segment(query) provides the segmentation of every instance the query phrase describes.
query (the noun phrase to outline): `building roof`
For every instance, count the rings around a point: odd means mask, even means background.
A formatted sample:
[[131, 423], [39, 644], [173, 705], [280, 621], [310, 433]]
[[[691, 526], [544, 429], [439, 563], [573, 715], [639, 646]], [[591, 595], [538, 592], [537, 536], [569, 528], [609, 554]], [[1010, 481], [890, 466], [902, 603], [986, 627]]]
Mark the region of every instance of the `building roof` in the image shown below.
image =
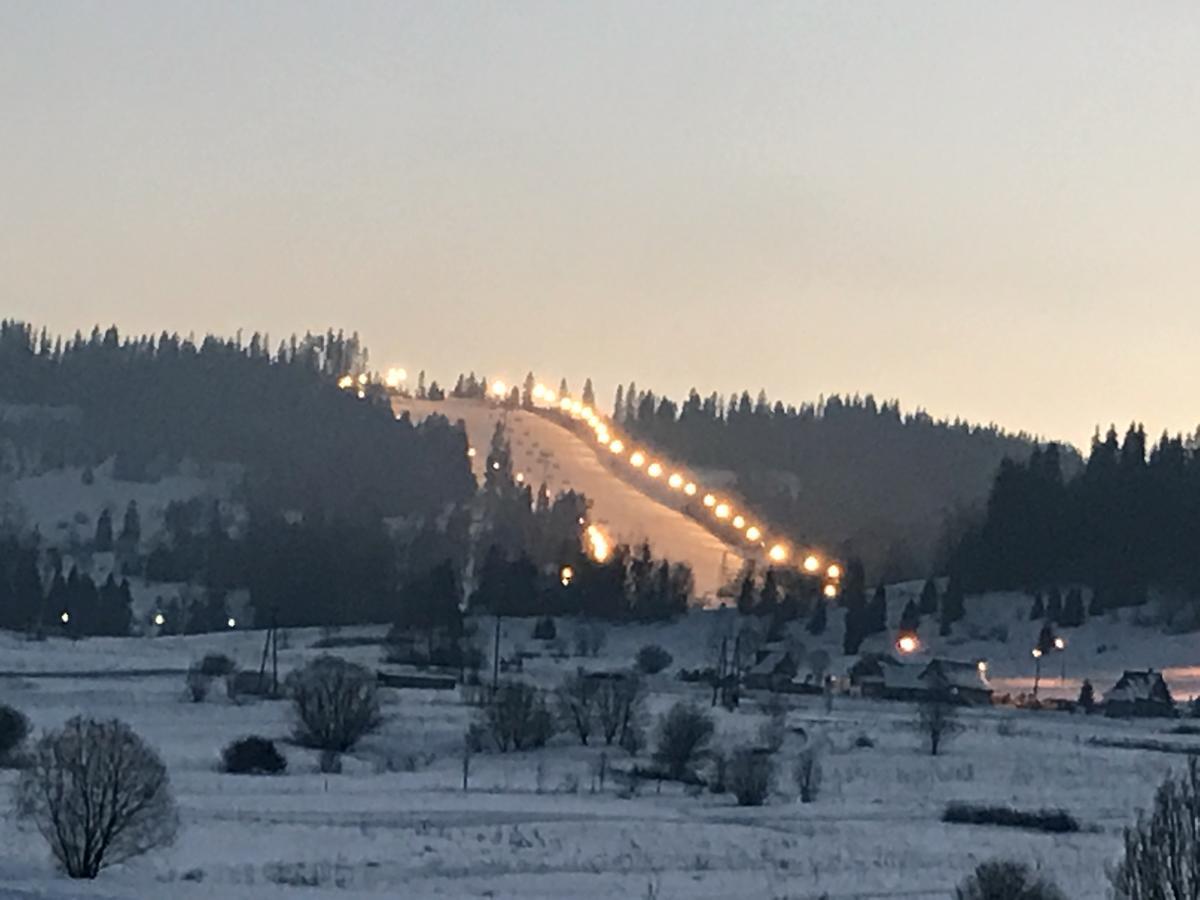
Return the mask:
[[1161, 673], [1154, 670], [1126, 670], [1116, 684], [1105, 696], [1105, 702], [1136, 702], [1166, 704], [1173, 704], [1173, 699]]
[[969, 690], [991, 692], [991, 688], [984, 679], [977, 663], [972, 663], [938, 658], [931, 661], [921, 676], [931, 682], [953, 690]]

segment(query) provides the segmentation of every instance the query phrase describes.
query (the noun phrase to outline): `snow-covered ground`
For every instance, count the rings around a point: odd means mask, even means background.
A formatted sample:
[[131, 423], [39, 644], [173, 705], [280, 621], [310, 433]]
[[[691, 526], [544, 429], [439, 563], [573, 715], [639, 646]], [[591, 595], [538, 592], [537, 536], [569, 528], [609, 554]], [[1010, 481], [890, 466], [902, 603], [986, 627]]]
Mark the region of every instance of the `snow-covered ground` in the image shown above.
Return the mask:
[[635, 544], [648, 539], [656, 555], [692, 565], [698, 597], [712, 596], [740, 571], [743, 559], [741, 552], [725, 543], [671, 504], [668, 497], [653, 497], [619, 477], [613, 464], [597, 455], [594, 446], [542, 416], [521, 410], [507, 411], [481, 401], [449, 399], [437, 402], [398, 398], [394, 401], [397, 412], [408, 411], [415, 421], [437, 412], [452, 421], [463, 420], [472, 447], [477, 451], [473, 464], [481, 480], [488, 450], [497, 421], [506, 419], [515, 468], [536, 488], [544, 481], [552, 494], [569, 489], [584, 493], [592, 504], [591, 519], [606, 530], [614, 541]]
[[[790, 734], [779, 757], [781, 774], [769, 803], [761, 809], [738, 809], [731, 799], [649, 783], [632, 797], [612, 782], [592, 791], [602, 747], [584, 747], [562, 734], [543, 752], [473, 757], [469, 792], [461, 791], [462, 735], [473, 713], [456, 692], [386, 691], [386, 727], [352, 754], [342, 775], [320, 775], [312, 753], [286, 744], [290, 771], [281, 777], [229, 777], [214, 770], [219, 749], [230, 739], [253, 732], [285, 739], [290, 717], [285, 702], [230, 703], [219, 690], [203, 705], [183, 702], [181, 669], [208, 650], [228, 651], [245, 667], [257, 667], [263, 634], [237, 632], [195, 637], [29, 642], [0, 634], [0, 669], [28, 673], [0, 678], [0, 699], [26, 710], [38, 727], [54, 727], [74, 713], [125, 718], [165, 755], [185, 826], [175, 847], [103, 873], [95, 884], [73, 885], [53, 873], [39, 837], [19, 830], [9, 816], [0, 824], [0, 896], [230, 898], [690, 898], [943, 898], [978, 861], [997, 856], [1019, 857], [1041, 868], [1075, 900], [1107, 896], [1105, 870], [1119, 854], [1120, 830], [1149, 804], [1156, 784], [1184, 755], [1102, 747], [1091, 740], [1153, 736], [1178, 749], [1200, 749], [1200, 738], [1170, 733], [1171, 721], [1118, 722], [1095, 716], [989, 708], [962, 713], [963, 731], [938, 759], [925, 754], [911, 705], [837, 697], [829, 713], [820, 698], [789, 697], [788, 723], [824, 746], [824, 787], [815, 804], [799, 804], [789, 774], [802, 738]], [[707, 691], [674, 678], [677, 668], [712, 664], [719, 637], [737, 623], [727, 612], [694, 612], [676, 623], [612, 627], [599, 657], [554, 660], [531, 635], [532, 621], [508, 620], [501, 652], [537, 652], [523, 675], [548, 688], [577, 667], [626, 667], [642, 644], [661, 643], [675, 656], [670, 670], [651, 679], [653, 714], [685, 696], [707, 705]], [[1067, 683], [1059, 686], [1057, 661], [1044, 669], [1046, 692], [1073, 693], [1084, 676], [1104, 691], [1126, 667], [1165, 666], [1177, 696], [1191, 694], [1194, 638], [1164, 636], [1125, 620], [1097, 620], [1068, 633]], [[1009, 625], [1008, 642], [927, 638], [930, 654], [988, 659], [997, 690], [1021, 689], [1032, 676], [1028, 652], [1037, 626], [1027, 621], [1024, 598], [970, 598], [962, 633]], [[1065, 809], [1081, 821], [1084, 831], [1066, 836], [941, 823], [944, 804], [955, 800]], [[752, 695], [737, 713], [717, 712], [719, 746], [731, 747], [749, 739], [766, 718]], [[318, 653], [316, 631], [289, 632], [279, 659], [284, 671]], [[809, 654], [823, 648], [841, 672], [840, 614], [834, 614], [828, 635], [804, 638]], [[378, 646], [333, 651], [371, 665], [379, 660]], [[570, 646], [575, 623], [559, 620], [559, 635]], [[609, 766], [627, 766], [625, 754], [609, 751]], [[12, 783], [15, 773], [1, 772], [0, 789]]]

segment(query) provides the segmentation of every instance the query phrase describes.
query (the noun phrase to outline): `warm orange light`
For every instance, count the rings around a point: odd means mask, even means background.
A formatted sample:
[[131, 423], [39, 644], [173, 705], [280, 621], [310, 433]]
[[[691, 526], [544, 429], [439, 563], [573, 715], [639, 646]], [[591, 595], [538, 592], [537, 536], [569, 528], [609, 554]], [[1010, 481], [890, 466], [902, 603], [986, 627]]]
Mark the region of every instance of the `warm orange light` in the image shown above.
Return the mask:
[[827, 584], [824, 588], [823, 592], [826, 597], [830, 599], [836, 598], [838, 594], [838, 589], [836, 585], [831, 584]]
[[716, 498], [711, 494], [706, 494], [703, 499], [703, 505], [708, 508], [716, 506], [717, 502]]
[[574, 576], [574, 572], [572, 566], [563, 566], [560, 572], [560, 579], [561, 583], [564, 587], [569, 586]]
[[1042, 650], [1039, 648], [1034, 648], [1032, 651], [1032, 656], [1036, 659], [1040, 659], [1043, 654]]
[[673, 473], [668, 479], [668, 483], [671, 488], [677, 490], [681, 488], [683, 484], [683, 477], [677, 473]]
[[475, 458], [477, 454], [476, 448], [468, 448], [467, 453], [468, 458]]
[[647, 474], [653, 478], [657, 478], [661, 476], [663, 472], [663, 467], [658, 462], [652, 462], [647, 469]]
[[497, 381], [492, 384], [491, 391], [496, 397], [503, 397], [508, 393], [506, 383], [502, 381]]
[[639, 451], [635, 451], [630, 457], [630, 463], [636, 468], [641, 468], [645, 463], [645, 455]]
[[588, 526], [587, 533], [590, 554], [595, 561], [602, 562], [606, 561], [610, 554], [610, 544], [607, 537], [603, 533], [596, 525]]
[[354, 385], [354, 380], [352, 376], [348, 375], [344, 375], [337, 382], [339, 388], [344, 389], [351, 389]]
[[742, 530], [745, 526], [745, 520], [743, 516], [738, 515], [733, 518], [732, 523], [733, 527]]
[[909, 654], [916, 652], [920, 646], [919, 640], [913, 635], [909, 634], [904, 634], [896, 642], [897, 649], [902, 653]]
[[827, 577], [836, 580], [841, 577], [841, 569], [839, 565], [835, 564], [831, 564], [827, 570]]
[[385, 383], [389, 389], [397, 389], [403, 382], [407, 380], [407, 373], [405, 369], [401, 368], [390, 368], [385, 377]]
[[621, 454], [624, 450], [624, 445], [622, 441], [618, 439], [614, 439], [609, 446], [610, 451], [615, 454]]
[[751, 541], [758, 541], [761, 537], [761, 532], [759, 528], [753, 525], [746, 529], [746, 538]]
[[364, 387], [368, 382], [368, 375], [364, 373], [359, 375], [358, 379], [358, 383]]
[[570, 411], [572, 406], [572, 401], [568, 398], [564, 397], [560, 402], [560, 408], [564, 411]]
[[778, 563], [786, 560], [788, 556], [788, 551], [785, 545], [781, 544], [775, 544], [769, 550], [768, 555], [771, 560]]
[[804, 559], [803, 566], [806, 572], [812, 573], [816, 572], [820, 567], [821, 564], [819, 558], [814, 555], [809, 555]]
[[715, 508], [714, 513], [718, 519], [725, 519], [729, 517], [731, 513], [731, 507], [726, 503], [720, 503]]
[[684, 493], [688, 496], [694, 496], [697, 492], [697, 487], [694, 483], [688, 482], [684, 487]]

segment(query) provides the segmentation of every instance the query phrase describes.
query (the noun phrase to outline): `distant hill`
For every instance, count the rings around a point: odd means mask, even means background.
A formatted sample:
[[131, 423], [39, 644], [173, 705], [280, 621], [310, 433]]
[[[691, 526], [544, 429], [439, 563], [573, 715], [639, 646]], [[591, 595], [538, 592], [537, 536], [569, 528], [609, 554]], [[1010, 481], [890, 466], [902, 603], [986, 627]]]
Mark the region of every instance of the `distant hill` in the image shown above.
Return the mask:
[[[873, 397], [831, 398], [798, 407], [769, 402], [765, 394], [702, 398], [694, 390], [683, 404], [631, 388], [619, 393], [616, 415], [633, 435], [695, 466], [730, 471], [737, 491], [775, 526], [789, 530], [796, 540], [863, 558], [871, 578], [891, 581], [926, 575], [937, 562], [946, 527], [982, 506], [999, 465], [1006, 458], [1025, 460], [1038, 442], [1030, 435], [1008, 433], [994, 425], [980, 426], [958, 421], [936, 420], [922, 411], [903, 413], [897, 401], [878, 403]], [[1065, 469], [1078, 469], [1080, 455], [1070, 447], [1062, 453]]]

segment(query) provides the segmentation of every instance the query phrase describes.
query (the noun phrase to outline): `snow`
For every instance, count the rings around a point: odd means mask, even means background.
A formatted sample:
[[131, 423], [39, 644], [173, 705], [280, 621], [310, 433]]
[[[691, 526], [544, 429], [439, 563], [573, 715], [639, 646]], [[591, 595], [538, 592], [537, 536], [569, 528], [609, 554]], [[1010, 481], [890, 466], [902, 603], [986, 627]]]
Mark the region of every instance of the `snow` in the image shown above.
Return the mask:
[[497, 422], [506, 418], [515, 471], [522, 473], [535, 490], [544, 481], [552, 494], [571, 489], [583, 493], [592, 504], [591, 517], [616, 542], [635, 544], [648, 539], [656, 555], [692, 565], [697, 597], [714, 597], [719, 589], [739, 573], [743, 559], [741, 554], [672, 505], [669, 496], [654, 497], [619, 477], [612, 461], [599, 457], [593, 445], [541, 415], [521, 410], [507, 410], [475, 400], [450, 399], [433, 402], [398, 397], [394, 403], [398, 414], [407, 411], [416, 422], [431, 414], [441, 414], [452, 422], [463, 420], [471, 446], [477, 451], [472, 463], [478, 478], [482, 479], [488, 448]]
[[[562, 734], [545, 751], [472, 757], [470, 792], [461, 791], [461, 737], [473, 713], [456, 692], [385, 690], [386, 727], [347, 758], [344, 775], [320, 775], [313, 752], [284, 744], [290, 770], [283, 777], [232, 777], [216, 772], [217, 753], [227, 741], [253, 732], [284, 740], [291, 726], [286, 702], [230, 703], [219, 688], [202, 705], [183, 702], [182, 669], [209, 650], [231, 653], [245, 669], [257, 667], [264, 635], [241, 631], [193, 637], [26, 641], [0, 634], [0, 669], [21, 674], [0, 676], [0, 700], [23, 708], [40, 728], [56, 726], [75, 713], [125, 718], [164, 755], [182, 812], [183, 830], [175, 846], [103, 873], [93, 885], [74, 885], [52, 872], [41, 840], [6, 817], [0, 831], [0, 896], [141, 898], [167, 895], [182, 900], [303, 897], [322, 898], [714, 898], [945, 898], [975, 863], [1006, 855], [1037, 865], [1075, 899], [1107, 895], [1105, 870], [1120, 854], [1120, 830], [1150, 803], [1156, 784], [1185, 756], [1120, 749], [1111, 743], [1151, 735], [1169, 745], [1200, 750], [1200, 739], [1168, 733], [1174, 724], [994, 707], [961, 711], [963, 730], [937, 759], [924, 752], [911, 705], [838, 696], [829, 712], [821, 698], [788, 696], [788, 722], [823, 747], [824, 787], [815, 804], [799, 804], [788, 774], [803, 739], [790, 733], [782, 751], [776, 791], [763, 809], [740, 809], [727, 798], [648, 783], [632, 797], [610, 779], [603, 789], [592, 790], [603, 746], [584, 747]], [[598, 658], [556, 660], [531, 636], [532, 620], [504, 620], [502, 653], [535, 652], [523, 676], [549, 688], [578, 666], [600, 669], [628, 666], [640, 645], [659, 642], [676, 657], [667, 672], [650, 678], [652, 714], [685, 697], [707, 706], [708, 690], [675, 679], [678, 668], [711, 665], [719, 638], [738, 621], [731, 612], [694, 612], [674, 623], [613, 626]], [[1045, 690], [1066, 694], [1088, 676], [1103, 690], [1125, 669], [1188, 659], [1192, 639], [1100, 619], [1069, 633], [1069, 683], [1048, 676]], [[968, 619], [960, 631], [1010, 624], [1009, 642], [942, 640], [924, 633], [929, 657], [989, 658], [998, 692], [1025, 685], [1037, 623], [1017, 622], [1011, 597], [968, 598]], [[1065, 808], [1085, 826], [1079, 834], [1061, 835], [941, 823], [941, 811], [949, 801]], [[753, 738], [766, 717], [756, 693], [736, 713], [717, 711], [718, 745], [728, 749]], [[279, 654], [283, 672], [320, 653], [317, 630], [288, 631]], [[841, 674], [849, 660], [837, 653], [841, 614], [825, 637], [803, 636], [809, 652], [825, 649]], [[377, 645], [331, 651], [373, 666], [381, 657]], [[575, 623], [559, 619], [558, 631], [569, 647]], [[609, 769], [629, 764], [623, 752], [608, 750]], [[382, 635], [381, 629], [346, 629], [340, 636]], [[0, 791], [15, 781], [15, 772], [0, 772]], [[1115, 643], [1121, 650], [1096, 654], [1095, 647]], [[855, 746], [862, 735], [875, 746]]]

